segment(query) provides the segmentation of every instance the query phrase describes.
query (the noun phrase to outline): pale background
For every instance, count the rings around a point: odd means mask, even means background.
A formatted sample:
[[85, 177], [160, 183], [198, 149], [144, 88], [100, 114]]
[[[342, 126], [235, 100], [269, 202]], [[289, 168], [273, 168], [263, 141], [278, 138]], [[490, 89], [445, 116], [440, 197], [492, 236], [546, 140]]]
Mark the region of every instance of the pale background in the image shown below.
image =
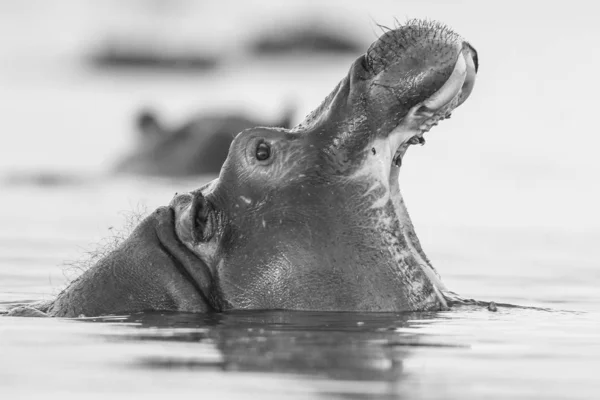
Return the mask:
[[[330, 59], [308, 57], [255, 61], [245, 48], [253, 33], [262, 29], [276, 34], [283, 25], [309, 19], [344, 29], [367, 47], [378, 35], [377, 23], [389, 26], [409, 18], [429, 18], [447, 23], [478, 49], [480, 64], [477, 85], [470, 99], [446, 121], [427, 135], [427, 145], [410, 149], [400, 177], [403, 193], [423, 244], [444, 276], [462, 271], [466, 257], [480, 265], [483, 276], [495, 276], [510, 262], [510, 270], [534, 278], [544, 271], [543, 262], [550, 261], [576, 273], [579, 267], [598, 275], [596, 242], [600, 232], [597, 150], [600, 146], [596, 117], [600, 56], [597, 50], [599, 31], [593, 2], [471, 1], [218, 1], [163, 1], [3, 0], [0, 4], [0, 111], [1, 119], [0, 174], [59, 173], [82, 175], [91, 182], [107, 174], [114, 162], [133, 146], [133, 114], [144, 105], [154, 106], [169, 122], [181, 122], [193, 113], [206, 110], [239, 110], [274, 118], [289, 99], [298, 104], [297, 123], [314, 108], [346, 73], [353, 57]], [[65, 220], [81, 221], [99, 216], [83, 232], [78, 224], [68, 235], [77, 243], [92, 243], [107, 234], [107, 227], [124, 223], [119, 212], [165, 204], [180, 186], [148, 188], [145, 184], [124, 183], [112, 189], [72, 189], [83, 197], [67, 192], [5, 187], [0, 197], [3, 213], [11, 218], [2, 235], [15, 241], [48, 231]], [[223, 68], [207, 74], [102, 73], [86, 68], [83, 59], [109, 34], [135, 35], [175, 46], [190, 46], [225, 56]], [[46, 261], [56, 266], [64, 256], [72, 257], [75, 250], [67, 250]], [[26, 226], [43, 220], [43, 229]], [[24, 250], [10, 247], [17, 258]], [[198, 187], [194, 181], [184, 188]]]

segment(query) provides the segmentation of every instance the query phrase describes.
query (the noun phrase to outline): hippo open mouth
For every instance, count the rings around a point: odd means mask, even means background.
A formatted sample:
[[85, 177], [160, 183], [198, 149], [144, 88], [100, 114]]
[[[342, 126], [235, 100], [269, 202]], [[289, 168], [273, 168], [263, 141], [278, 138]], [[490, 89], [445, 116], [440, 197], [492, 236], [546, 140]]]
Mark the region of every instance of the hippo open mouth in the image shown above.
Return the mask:
[[[450, 117], [453, 110], [464, 102], [470, 94], [474, 85], [477, 69], [477, 59], [475, 51], [468, 43], [464, 43], [449, 78], [445, 82], [435, 93], [425, 100], [411, 108], [400, 124], [390, 134], [391, 149], [398, 146], [393, 158], [395, 165], [400, 166], [402, 157], [409, 145], [424, 144], [426, 139], [422, 136], [440, 121]], [[407, 138], [414, 130], [419, 130], [412, 136]]]
[[162, 207], [142, 222], [129, 239], [60, 294], [47, 311], [54, 316], [94, 315], [152, 309], [202, 312], [235, 309], [275, 309], [333, 311], [406, 311], [446, 309], [445, 287], [421, 248], [399, 190], [399, 167], [407, 147], [424, 141], [423, 134], [463, 103], [472, 91], [479, 62], [474, 47], [442, 24], [415, 20], [387, 32], [351, 65], [350, 71], [318, 108], [293, 130], [260, 127], [243, 131], [234, 139], [218, 179], [193, 192], [175, 196], [169, 207]]

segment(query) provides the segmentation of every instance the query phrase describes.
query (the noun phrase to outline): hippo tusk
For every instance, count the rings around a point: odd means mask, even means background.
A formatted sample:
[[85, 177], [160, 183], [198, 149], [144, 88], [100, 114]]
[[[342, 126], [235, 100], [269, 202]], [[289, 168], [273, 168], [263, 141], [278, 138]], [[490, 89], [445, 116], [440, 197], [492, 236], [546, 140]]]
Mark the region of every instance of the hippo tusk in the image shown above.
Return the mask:
[[466, 60], [467, 72], [466, 78], [461, 91], [459, 101], [457, 106], [461, 105], [469, 96], [473, 89], [477, 72], [477, 68], [475, 64], [472, 52], [464, 49], [462, 54]]
[[430, 110], [436, 110], [440, 109], [455, 98], [462, 88], [467, 76], [467, 62], [462, 52], [460, 53], [454, 69], [451, 75], [441, 88], [433, 94], [433, 95], [423, 102], [423, 106]]

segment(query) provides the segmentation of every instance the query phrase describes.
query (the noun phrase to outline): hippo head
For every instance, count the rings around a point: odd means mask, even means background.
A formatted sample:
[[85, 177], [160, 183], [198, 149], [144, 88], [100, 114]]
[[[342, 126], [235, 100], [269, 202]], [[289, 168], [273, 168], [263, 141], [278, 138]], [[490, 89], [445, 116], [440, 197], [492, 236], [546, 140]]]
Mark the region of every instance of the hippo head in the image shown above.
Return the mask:
[[446, 306], [442, 292], [444, 287], [421, 248], [400, 194], [398, 176], [403, 155], [410, 145], [424, 142], [423, 134], [446, 117], [468, 97], [474, 84], [478, 63], [476, 51], [466, 41], [446, 27], [434, 22], [410, 21], [405, 25], [386, 32], [351, 67], [347, 75], [317, 109], [294, 129], [258, 128], [244, 130], [234, 139], [218, 179], [193, 192], [176, 196], [171, 203], [176, 236], [195, 257], [190, 275], [201, 277], [200, 288], [214, 309], [275, 309], [361, 311], [392, 311], [441, 309]]
[[348, 74], [316, 110], [294, 129], [255, 128], [242, 131], [232, 142], [218, 178], [196, 191], [176, 196], [168, 207], [161, 207], [141, 222], [128, 238], [67, 287], [52, 301], [34, 310], [61, 317], [88, 316], [149, 310], [163, 310], [199, 312], [234, 309], [274, 309], [336, 311], [397, 311], [445, 309], [444, 286], [422, 250], [400, 194], [398, 176], [403, 155], [410, 144], [423, 143], [423, 134], [448, 115], [470, 95], [478, 65], [476, 51], [458, 35], [438, 23], [414, 21], [384, 34], [351, 67]]

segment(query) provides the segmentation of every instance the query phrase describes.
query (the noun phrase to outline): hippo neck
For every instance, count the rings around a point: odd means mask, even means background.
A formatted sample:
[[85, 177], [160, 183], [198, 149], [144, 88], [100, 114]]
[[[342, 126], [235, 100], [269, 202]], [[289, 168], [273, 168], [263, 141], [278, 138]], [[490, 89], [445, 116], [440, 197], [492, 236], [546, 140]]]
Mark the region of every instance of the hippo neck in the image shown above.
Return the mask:
[[[359, 244], [347, 249], [363, 268], [367, 268], [372, 275], [365, 279], [375, 281], [387, 276], [402, 283], [403, 300], [409, 309], [427, 309], [434, 303], [445, 309], [446, 303], [442, 293], [446, 290], [422, 249], [400, 192], [398, 179], [399, 169], [394, 166], [390, 172], [390, 180], [384, 179], [375, 170], [359, 169], [356, 174], [346, 178], [347, 186], [345, 190], [348, 194], [343, 198], [349, 199], [348, 203], [338, 201], [341, 212], [336, 218], [344, 221], [359, 220], [360, 226], [350, 223], [344, 230], [350, 232], [365, 229], [360, 237], [364, 238]], [[366, 259], [374, 262], [364, 263]]]
[[[351, 245], [344, 248], [346, 264], [338, 262], [338, 266], [356, 264], [352, 273], [362, 277], [363, 286], [382, 287], [381, 279], [386, 279], [401, 282], [401, 291], [395, 291], [409, 310], [426, 309], [433, 307], [447, 308], [447, 304], [443, 295], [446, 289], [424, 252], [417, 237], [415, 230], [400, 192], [398, 180], [399, 168], [392, 167], [390, 182], [374, 181], [372, 174], [341, 179], [347, 184], [340, 183], [341, 191], [333, 191], [332, 198], [327, 198], [325, 202], [336, 205], [334, 214], [322, 218], [340, 222], [341, 226], [337, 226], [338, 233], [328, 231], [327, 235], [331, 237], [340, 235], [350, 238]], [[377, 293], [383, 298], [392, 292], [381, 290]], [[327, 238], [321, 237], [323, 243], [327, 243]], [[355, 242], [351, 238], [362, 238]]]
[[[400, 168], [393, 167], [390, 176], [390, 197], [396, 216], [399, 220], [401, 229], [398, 234], [403, 236], [415, 259], [425, 274], [439, 291], [447, 291], [440, 278], [422, 248], [409, 215], [399, 188], [399, 174]], [[443, 303], [444, 301], [443, 296], [438, 296]]]

